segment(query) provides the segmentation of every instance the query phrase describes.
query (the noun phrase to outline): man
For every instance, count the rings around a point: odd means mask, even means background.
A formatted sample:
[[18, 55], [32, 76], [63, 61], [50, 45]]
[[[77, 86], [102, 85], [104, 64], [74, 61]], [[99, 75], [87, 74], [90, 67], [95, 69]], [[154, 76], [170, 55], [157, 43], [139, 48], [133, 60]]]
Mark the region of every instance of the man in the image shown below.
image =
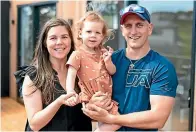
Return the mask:
[[163, 127], [165, 123], [168, 118], [174, 104], [176, 93], [176, 89], [178, 84], [177, 77], [174, 66], [164, 57], [159, 54], [151, 49], [150, 48], [148, 37], [152, 34], [153, 26], [150, 19], [150, 15], [146, 8], [135, 4], [131, 4], [120, 11], [121, 18], [120, 21], [122, 34], [127, 42], [127, 48], [116, 51], [112, 56], [112, 60], [115, 65], [117, 70], [113, 77], [113, 99], [119, 103], [119, 111], [120, 115], [111, 115], [104, 109], [95, 105], [91, 104], [87, 105], [89, 109], [83, 107], [83, 112], [90, 117], [97, 120], [111, 124], [116, 124], [123, 126], [118, 130], [125, 131], [130, 131], [145, 130], [152, 131], [157, 130]]

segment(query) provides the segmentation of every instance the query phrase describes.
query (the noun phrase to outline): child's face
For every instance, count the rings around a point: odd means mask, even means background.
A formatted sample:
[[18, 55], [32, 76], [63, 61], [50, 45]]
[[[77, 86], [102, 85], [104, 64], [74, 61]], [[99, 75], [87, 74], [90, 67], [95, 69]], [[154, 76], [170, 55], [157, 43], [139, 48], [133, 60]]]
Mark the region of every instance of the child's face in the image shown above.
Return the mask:
[[101, 43], [102, 45], [103, 37], [104, 39], [103, 32], [103, 25], [104, 27], [103, 23], [99, 22], [97, 22], [85, 21], [83, 25], [83, 26], [80, 36], [83, 42], [83, 44], [85, 44], [88, 48], [93, 49], [96, 47], [98, 47]]

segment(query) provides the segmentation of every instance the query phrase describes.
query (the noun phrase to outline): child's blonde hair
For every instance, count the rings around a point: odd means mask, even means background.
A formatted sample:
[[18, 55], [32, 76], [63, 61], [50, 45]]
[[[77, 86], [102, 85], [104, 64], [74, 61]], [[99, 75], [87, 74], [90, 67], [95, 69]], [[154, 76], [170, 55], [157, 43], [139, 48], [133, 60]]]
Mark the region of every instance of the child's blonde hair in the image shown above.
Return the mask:
[[75, 28], [75, 33], [77, 45], [76, 47], [81, 45], [78, 45], [79, 42], [81, 44], [82, 41], [80, 36], [79, 35], [81, 34], [79, 34], [83, 27], [85, 21], [98, 22], [104, 23], [103, 24], [103, 31], [102, 31], [104, 38], [102, 42], [102, 44], [103, 44], [109, 40], [114, 38], [114, 33], [112, 29], [109, 29], [107, 24], [103, 18], [98, 12], [94, 11], [90, 11], [86, 13], [84, 17], [83, 17], [76, 23]]

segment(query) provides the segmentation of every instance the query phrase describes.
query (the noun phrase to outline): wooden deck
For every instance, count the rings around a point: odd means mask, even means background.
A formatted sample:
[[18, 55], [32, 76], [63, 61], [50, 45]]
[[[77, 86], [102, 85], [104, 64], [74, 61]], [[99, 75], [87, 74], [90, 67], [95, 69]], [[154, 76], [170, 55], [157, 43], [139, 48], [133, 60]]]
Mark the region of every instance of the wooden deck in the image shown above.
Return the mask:
[[[0, 120], [1, 122], [0, 131], [24, 131], [26, 120], [26, 114], [25, 110], [24, 105], [21, 104], [10, 98], [6, 97], [7, 98], [1, 98], [1, 113]], [[189, 129], [184, 127], [187, 127], [179, 123], [180, 119], [178, 114], [176, 115], [174, 111], [173, 115], [174, 119], [171, 121], [166, 123], [164, 128], [161, 130], [159, 131], [166, 131], [172, 129], [167, 127], [171, 125], [167, 123], [173, 123], [171, 124], [175, 127], [173, 128], [179, 128], [179, 130], [185, 130]], [[92, 122], [93, 130], [95, 130], [97, 124], [95, 123], [97, 122]], [[187, 122], [184, 124], [188, 124], [188, 120], [183, 120]]]
[[5, 97], [1, 98], [1, 128], [0, 130], [3, 131], [24, 131], [24, 129], [26, 121], [26, 114], [25, 109], [23, 105], [10, 98], [7, 97], [3, 98]]
[[[0, 116], [1, 124], [0, 131], [24, 131], [26, 120], [26, 114], [25, 110], [24, 105], [21, 104], [10, 98], [6, 97], [7, 98], [1, 98], [1, 118]], [[96, 127], [96, 123], [94, 122], [93, 122], [93, 129], [94, 131]]]

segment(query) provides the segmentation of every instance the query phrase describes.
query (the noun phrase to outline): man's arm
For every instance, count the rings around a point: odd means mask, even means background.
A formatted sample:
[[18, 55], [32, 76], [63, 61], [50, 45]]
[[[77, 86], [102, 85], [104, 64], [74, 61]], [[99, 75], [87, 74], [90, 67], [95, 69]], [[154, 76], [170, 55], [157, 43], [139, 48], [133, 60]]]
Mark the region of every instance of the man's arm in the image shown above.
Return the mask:
[[174, 98], [172, 97], [155, 95], [151, 95], [150, 97], [151, 109], [146, 111], [132, 113], [124, 115], [111, 116], [113, 122], [110, 123], [113, 123], [118, 124], [124, 126], [138, 128], [160, 128], [164, 127], [164, 125], [168, 118], [174, 104]]
[[83, 109], [84, 113], [88, 116], [96, 120], [103, 122], [125, 126], [129, 127], [145, 129], [156, 128], [162, 128], [167, 120], [174, 104], [175, 99], [173, 97], [156, 95], [150, 95], [151, 110], [144, 111], [121, 115], [112, 115], [110, 114], [105, 110], [92, 104], [91, 104], [87, 107], [91, 109]]

